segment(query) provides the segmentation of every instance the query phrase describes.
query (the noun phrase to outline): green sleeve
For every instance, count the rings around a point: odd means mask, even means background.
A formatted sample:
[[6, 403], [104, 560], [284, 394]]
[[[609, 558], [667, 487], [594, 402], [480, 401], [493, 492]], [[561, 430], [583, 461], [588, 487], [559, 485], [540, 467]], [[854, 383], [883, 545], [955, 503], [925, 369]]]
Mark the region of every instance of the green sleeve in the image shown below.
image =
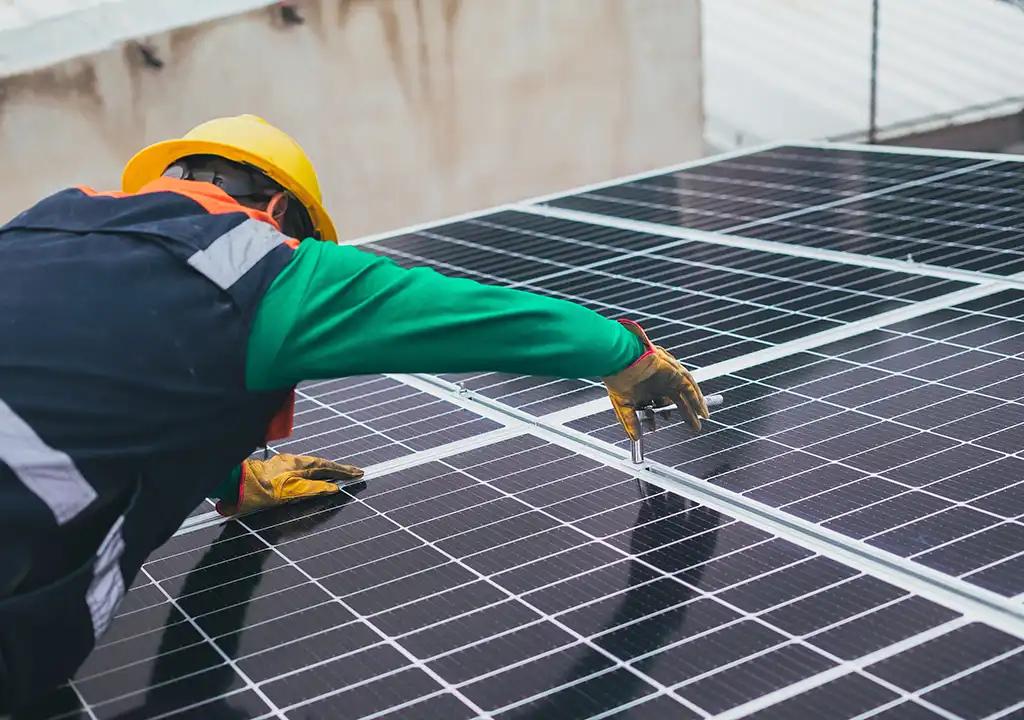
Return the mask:
[[381, 373], [446, 373], [488, 371], [567, 378], [600, 377], [614, 374], [634, 362], [644, 352], [641, 341], [617, 322], [574, 303], [517, 290], [491, 286], [466, 279], [447, 277], [427, 268], [403, 269], [391, 260], [353, 247], [309, 240], [301, 243], [293, 259], [269, 288], [257, 312], [247, 348], [247, 384], [254, 390], [288, 387], [304, 380]]
[[241, 465], [237, 465], [226, 479], [208, 495], [209, 498], [217, 500], [227, 500], [234, 502], [239, 495], [239, 484], [241, 480]]

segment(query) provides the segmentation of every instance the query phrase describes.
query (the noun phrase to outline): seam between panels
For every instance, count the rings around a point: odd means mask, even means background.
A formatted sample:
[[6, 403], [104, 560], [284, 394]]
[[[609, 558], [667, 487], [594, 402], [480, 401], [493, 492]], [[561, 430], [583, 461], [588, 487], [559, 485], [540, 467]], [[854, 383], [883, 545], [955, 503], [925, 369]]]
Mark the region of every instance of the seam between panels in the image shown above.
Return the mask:
[[[745, 703], [715, 716], [715, 720], [737, 720], [762, 709], [776, 705], [810, 690], [846, 676], [857, 673], [870, 665], [898, 654], [904, 651], [921, 645], [931, 639], [939, 637], [969, 623], [965, 618], [958, 618], [941, 624], [881, 649], [852, 660], [845, 660], [840, 664], [802, 680]], [[913, 693], [885, 681], [881, 678], [871, 675], [873, 681], [898, 694], [897, 702], [901, 703], [913, 697]], [[942, 682], [936, 684], [939, 688], [951, 680], [944, 677]], [[951, 714], [946, 714], [945, 717], [957, 718]], [[934, 712], [935, 706], [929, 706]]]
[[[287, 557], [281, 550], [240, 520], [239, 524], [267, 547], [272, 552], [277, 555], [288, 565], [294, 568], [329, 598], [343, 607], [359, 621], [364, 623], [372, 632], [379, 636], [383, 644], [389, 646], [403, 656], [411, 664], [407, 667], [416, 667], [427, 675], [439, 685], [441, 689], [450, 692], [482, 718], [492, 718], [492, 713], [486, 712], [424, 663], [392, 637], [335, 593], [329, 590], [323, 583]], [[352, 687], [368, 683], [373, 679], [332, 691], [305, 700], [288, 708], [290, 710], [340, 694]], [[392, 675], [408, 668], [399, 668], [385, 675]]]
[[[527, 429], [517, 423], [513, 426], [508, 426], [425, 450], [417, 451], [412, 454], [364, 467], [364, 477], [357, 481], [343, 484], [342, 487], [363, 482], [371, 483], [375, 477], [414, 467], [455, 455], [478, 447], [495, 443], [525, 434]], [[228, 522], [215, 511], [209, 511], [186, 519], [171, 537], [174, 537]], [[232, 519], [243, 518], [255, 513], [248, 513]], [[499, 422], [508, 422], [508, 418], [499, 418]], [[277, 450], [272, 444], [267, 446], [272, 450]]]
[[850, 266], [865, 267], [919, 276], [934, 277], [975, 284], [986, 282], [1006, 282], [1016, 287], [1024, 287], [1024, 278], [960, 270], [903, 260], [890, 259], [800, 245], [792, 245], [777, 241], [765, 240], [717, 232], [711, 232], [599, 215], [591, 213], [545, 206], [520, 205], [514, 208], [523, 213], [627, 231], [708, 244], [759, 251], [779, 255], [812, 259]]
[[851, 204], [861, 200], [884, 196], [907, 189], [921, 186], [959, 176], [998, 164], [997, 160], [991, 159], [964, 167], [941, 172], [914, 180], [910, 180], [887, 187], [877, 189], [802, 208], [767, 218], [747, 222], [723, 229], [720, 233], [728, 235], [747, 228], [789, 219], [811, 213]]
[[[1001, 280], [979, 284], [926, 300], [911, 303], [903, 307], [839, 326], [727, 360], [694, 369], [691, 374], [700, 382], [735, 373], [762, 364], [880, 329], [888, 325], [953, 307], [959, 304], [994, 294], [1015, 287]], [[598, 398], [578, 405], [553, 412], [543, 416], [543, 422], [550, 424], [564, 424], [610, 408], [607, 398]]]
[[595, 460], [638, 479], [638, 496], [642, 497], [639, 483], [646, 483], [697, 501], [764, 530], [943, 605], [972, 618], [1024, 638], [1024, 607], [1014, 600], [1000, 596], [882, 550], [859, 543], [838, 533], [780, 512], [776, 509], [706, 482], [696, 477], [659, 463], [647, 462], [641, 466], [633, 465], [622, 449], [567, 427], [555, 425], [493, 400], [466, 391], [448, 382], [429, 376], [394, 376], [414, 387], [473, 409], [484, 407], [503, 413], [529, 426], [531, 434]]
[[266, 704], [271, 716], [286, 720], [277, 705], [269, 699], [258, 685], [243, 671], [239, 668], [235, 660], [228, 655], [220, 646], [216, 644], [194, 618], [180, 606], [178, 599], [173, 597], [143, 566], [140, 570], [160, 592], [167, 600], [186, 620], [200, 636], [206, 644], [212, 647], [217, 653], [245, 684], [247, 688], [251, 690]]
[[[518, 203], [515, 208], [523, 212], [545, 215], [550, 209], [579, 215], [578, 221], [596, 225], [618, 227], [619, 221], [634, 223], [649, 229], [636, 231], [652, 234], [711, 243], [716, 238], [720, 240], [730, 237], [767, 245], [748, 249], [758, 249], [779, 254], [795, 254], [786, 252], [786, 248], [818, 249], [805, 246], [791, 246], [781, 242], [748, 238], [734, 234], [742, 230], [854, 203], [862, 200], [886, 195], [903, 190], [955, 177], [998, 164], [999, 160], [991, 158], [978, 158], [979, 162], [966, 167], [935, 173], [929, 176], [858, 194], [785, 212], [766, 218], [739, 223], [714, 232], [685, 228], [680, 229], [664, 224], [629, 220], [580, 211], [564, 210], [543, 204], [550, 201], [553, 197]], [[833, 261], [856, 265], [853, 258], [865, 258], [900, 264], [906, 272], [917, 274], [932, 274], [949, 268], [905, 261], [891, 260], [841, 251], [821, 250], [835, 257]], [[952, 270], [958, 275], [957, 279], [973, 282], [1000, 278], [991, 274]], [[683, 237], [679, 232], [694, 233], [700, 237]], [[673, 233], [658, 232], [655, 228], [666, 228]]]
[[781, 143], [779, 147], [792, 147], [829, 150], [846, 150], [858, 152], [868, 152], [882, 155], [889, 154], [901, 154], [931, 157], [968, 159], [972, 159], [981, 161], [992, 160], [1011, 162], [1024, 162], [1024, 155], [1020, 154], [938, 149], [922, 147], [876, 144], [862, 144], [840, 141], [788, 140]]
[[77, 686], [77, 681], [74, 679], [70, 679], [68, 684], [90, 720], [98, 720], [91, 704], [87, 702]]

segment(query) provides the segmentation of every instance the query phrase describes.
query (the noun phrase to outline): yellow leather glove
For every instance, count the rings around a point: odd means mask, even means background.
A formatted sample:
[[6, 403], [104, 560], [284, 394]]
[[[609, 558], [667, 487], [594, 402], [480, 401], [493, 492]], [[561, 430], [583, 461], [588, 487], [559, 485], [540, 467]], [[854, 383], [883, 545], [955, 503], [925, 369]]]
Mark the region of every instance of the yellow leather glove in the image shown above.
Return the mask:
[[362, 478], [364, 472], [359, 468], [313, 457], [281, 454], [264, 461], [248, 458], [242, 465], [238, 501], [233, 505], [221, 500], [215, 507], [222, 516], [229, 516], [286, 503], [299, 499], [340, 492], [338, 481], [350, 481]]
[[692, 429], [699, 433], [701, 429], [701, 418], [707, 419], [709, 415], [704, 397], [695, 379], [674, 357], [662, 348], [653, 344], [639, 325], [632, 321], [620, 320], [621, 324], [643, 341], [647, 348], [646, 352], [630, 366], [618, 373], [603, 379], [617, 417], [631, 440], [635, 441], [641, 437], [641, 428], [636, 413], [636, 409], [674, 404]]

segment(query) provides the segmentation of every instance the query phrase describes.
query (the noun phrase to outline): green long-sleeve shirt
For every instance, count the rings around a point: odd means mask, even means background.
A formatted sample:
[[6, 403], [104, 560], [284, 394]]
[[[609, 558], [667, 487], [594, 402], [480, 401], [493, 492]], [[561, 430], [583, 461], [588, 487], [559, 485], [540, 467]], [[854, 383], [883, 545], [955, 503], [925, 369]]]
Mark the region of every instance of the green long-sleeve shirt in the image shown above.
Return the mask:
[[247, 382], [251, 390], [287, 387], [304, 380], [376, 373], [440, 373], [489, 371], [573, 378], [606, 376], [622, 370], [643, 354], [642, 342], [618, 323], [574, 303], [517, 290], [486, 285], [467, 279], [449, 278], [427, 268], [403, 269], [391, 260], [353, 247], [308, 240], [301, 243], [294, 258], [270, 287], [258, 311], [248, 345]]
[[[294, 257], [269, 288], [257, 312], [247, 347], [246, 385], [253, 390], [289, 387], [306, 380], [379, 373], [442, 373], [486, 371], [568, 378], [608, 376], [625, 368], [644, 352], [642, 342], [618, 323], [577, 304], [522, 291], [486, 285], [471, 280], [447, 277], [427, 268], [403, 269], [392, 261], [354, 247], [307, 240], [301, 243]], [[238, 471], [211, 495], [217, 498], [237, 496]]]

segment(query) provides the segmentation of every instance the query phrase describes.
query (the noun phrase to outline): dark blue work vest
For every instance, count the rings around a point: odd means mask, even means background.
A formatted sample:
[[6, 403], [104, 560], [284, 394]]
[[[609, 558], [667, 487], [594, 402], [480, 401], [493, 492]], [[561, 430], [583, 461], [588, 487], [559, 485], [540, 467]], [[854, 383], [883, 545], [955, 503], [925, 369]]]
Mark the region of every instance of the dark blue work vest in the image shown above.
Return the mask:
[[[183, 520], [235, 467], [264, 442], [269, 424], [290, 398], [292, 387], [272, 392], [248, 392], [245, 381], [246, 350], [254, 315], [267, 288], [293, 257], [293, 245], [257, 212], [243, 208], [214, 186], [163, 179], [135, 195], [99, 194], [84, 188], [65, 190], [45, 199], [0, 228], [0, 706], [19, 706], [72, 676], [111, 621], [115, 609], [148, 555], [171, 536]], [[46, 574], [77, 553], [82, 556], [52, 578]], [[46, 581], [25, 584], [33, 575]]]

